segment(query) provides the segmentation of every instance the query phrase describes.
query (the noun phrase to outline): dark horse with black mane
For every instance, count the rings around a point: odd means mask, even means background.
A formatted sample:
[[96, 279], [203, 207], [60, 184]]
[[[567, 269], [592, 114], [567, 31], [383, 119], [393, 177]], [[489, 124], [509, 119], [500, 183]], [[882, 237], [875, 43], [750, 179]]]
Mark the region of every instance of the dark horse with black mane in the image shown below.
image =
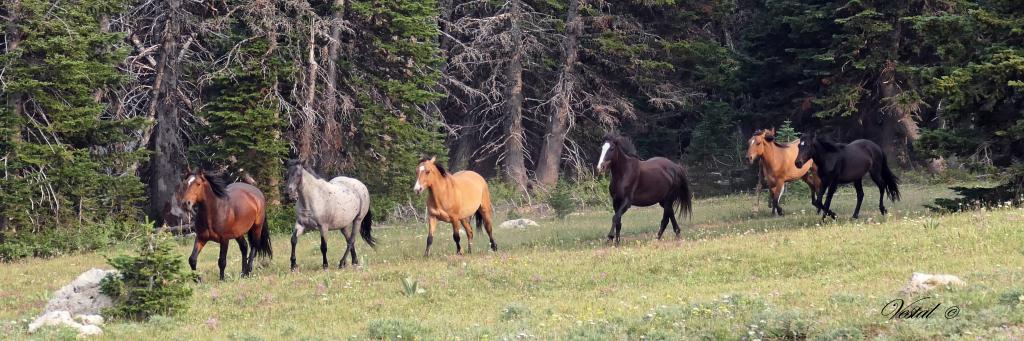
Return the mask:
[[672, 204], [676, 204], [680, 214], [692, 214], [692, 200], [685, 168], [674, 162], [662, 157], [655, 157], [648, 160], [642, 160], [638, 157], [632, 144], [628, 138], [611, 134], [605, 136], [597, 168], [600, 173], [606, 169], [611, 171], [611, 181], [609, 189], [613, 204], [614, 214], [612, 228], [608, 235], [609, 242], [614, 240], [616, 245], [620, 244], [621, 221], [622, 215], [632, 206], [644, 207], [659, 204], [664, 208], [663, 215], [657, 238], [660, 240], [670, 220], [678, 240], [681, 232]]
[[875, 143], [869, 140], [862, 139], [856, 140], [848, 144], [831, 142], [811, 134], [805, 134], [800, 143], [795, 165], [800, 167], [809, 160], [813, 160], [817, 168], [818, 175], [822, 182], [819, 196], [827, 190], [827, 195], [822, 207], [823, 213], [822, 220], [829, 216], [836, 220], [836, 215], [830, 208], [832, 197], [838, 186], [842, 184], [853, 183], [857, 196], [857, 202], [852, 218], [857, 220], [864, 195], [862, 185], [862, 178], [869, 173], [873, 181], [878, 187], [880, 193], [879, 204], [880, 213], [884, 215], [888, 212], [884, 206], [884, 197], [887, 192], [894, 203], [901, 198], [898, 187], [899, 180], [892, 172], [887, 163], [887, 159], [881, 148]]
[[190, 268], [195, 271], [199, 253], [209, 241], [217, 242], [220, 246], [218, 264], [220, 272], [220, 279], [223, 280], [227, 253], [230, 241], [234, 240], [238, 242], [242, 257], [242, 276], [248, 276], [252, 269], [254, 259], [257, 255], [263, 257], [272, 257], [270, 232], [267, 226], [265, 197], [259, 189], [249, 184], [238, 182], [225, 186], [223, 176], [208, 175], [201, 169], [197, 172], [186, 171], [184, 180], [177, 190], [173, 199], [172, 214], [180, 217], [195, 208], [194, 222], [195, 242], [189, 261]]

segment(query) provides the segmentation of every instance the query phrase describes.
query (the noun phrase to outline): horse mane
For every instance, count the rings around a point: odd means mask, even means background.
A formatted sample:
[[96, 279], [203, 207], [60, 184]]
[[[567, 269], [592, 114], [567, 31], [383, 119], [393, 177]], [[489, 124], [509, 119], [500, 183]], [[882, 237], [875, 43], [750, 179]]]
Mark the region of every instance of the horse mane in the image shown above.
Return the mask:
[[604, 140], [608, 141], [612, 141], [616, 143], [623, 152], [627, 155], [635, 158], [639, 158], [635, 147], [632, 142], [628, 137], [611, 133], [605, 134]]
[[227, 182], [224, 173], [204, 173], [204, 176], [209, 184], [212, 190], [216, 197], [221, 198], [225, 198], [227, 195], [226, 190]]
[[816, 138], [815, 140], [822, 148], [824, 150], [828, 152], [835, 152], [839, 150], [844, 144], [834, 142], [830, 140], [822, 138]]
[[[436, 162], [434, 162], [434, 166], [438, 169], [440, 175], [443, 177], [447, 176], [447, 172], [444, 167], [439, 164]], [[430, 161], [430, 158], [422, 157], [419, 162], [421, 164], [426, 161]]]

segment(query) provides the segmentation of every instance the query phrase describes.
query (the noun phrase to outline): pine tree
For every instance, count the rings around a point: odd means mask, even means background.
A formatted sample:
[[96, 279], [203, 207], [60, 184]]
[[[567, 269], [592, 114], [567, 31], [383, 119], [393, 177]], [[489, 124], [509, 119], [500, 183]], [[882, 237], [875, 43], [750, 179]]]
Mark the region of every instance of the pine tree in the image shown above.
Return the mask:
[[86, 228], [105, 219], [137, 219], [142, 186], [135, 174], [125, 172], [129, 165], [139, 160], [142, 155], [136, 151], [123, 152], [114, 146], [131, 140], [130, 132], [141, 127], [143, 122], [136, 119], [126, 119], [106, 107], [102, 90], [123, 81], [116, 66], [126, 53], [120, 48], [123, 35], [105, 32], [104, 21], [125, 8], [125, 1], [89, 0], [56, 3], [38, 0], [5, 2], [7, 14], [12, 18], [7, 27], [6, 52], [0, 59], [5, 66], [3, 95], [7, 103], [0, 111], [0, 156], [4, 170], [0, 182], [0, 220], [8, 239], [17, 239], [19, 234], [76, 226]]

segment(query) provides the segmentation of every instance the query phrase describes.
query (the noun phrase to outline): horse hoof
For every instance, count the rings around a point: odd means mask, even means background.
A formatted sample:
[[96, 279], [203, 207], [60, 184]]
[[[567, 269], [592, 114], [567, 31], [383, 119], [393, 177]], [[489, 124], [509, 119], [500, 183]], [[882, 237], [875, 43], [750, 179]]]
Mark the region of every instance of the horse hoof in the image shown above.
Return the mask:
[[498, 250], [498, 248], [496, 244], [491, 244], [491, 251], [493, 252], [497, 252]]

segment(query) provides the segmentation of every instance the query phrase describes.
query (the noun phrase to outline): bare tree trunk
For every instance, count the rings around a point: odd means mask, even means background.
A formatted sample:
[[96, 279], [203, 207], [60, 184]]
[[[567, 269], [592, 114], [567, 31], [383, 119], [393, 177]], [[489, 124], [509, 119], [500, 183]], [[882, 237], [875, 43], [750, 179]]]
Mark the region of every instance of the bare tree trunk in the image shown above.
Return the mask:
[[523, 40], [520, 22], [522, 16], [520, 0], [511, 0], [511, 9], [510, 14], [513, 49], [507, 77], [509, 82], [508, 97], [508, 116], [506, 125], [505, 162], [506, 179], [516, 185], [517, 191], [526, 192], [527, 178], [525, 164], [525, 134], [522, 124], [522, 108], [524, 99], [523, 92]]
[[149, 186], [150, 206], [149, 210], [151, 217], [160, 220], [163, 207], [170, 199], [181, 180], [180, 176], [185, 159], [179, 134], [180, 126], [178, 94], [177, 90], [180, 71], [176, 58], [179, 52], [178, 40], [181, 34], [181, 0], [167, 0], [167, 9], [158, 60], [148, 115], [156, 118], [156, 125], [153, 132], [152, 153], [149, 166], [150, 170]]
[[315, 59], [315, 48], [316, 44], [314, 27], [311, 23], [309, 33], [307, 70], [306, 81], [306, 92], [302, 107], [303, 115], [303, 119], [299, 134], [300, 141], [298, 151], [300, 159], [307, 162], [315, 161], [313, 158], [313, 141], [315, 113], [313, 109], [313, 102], [315, 98], [316, 89], [316, 79], [319, 66]]
[[341, 151], [343, 147], [343, 141], [342, 134], [338, 120], [339, 116], [338, 95], [338, 73], [337, 62], [340, 57], [341, 31], [344, 12], [345, 0], [335, 0], [331, 20], [331, 39], [328, 44], [327, 50], [327, 79], [324, 97], [324, 113], [326, 121], [324, 138], [325, 142], [322, 160], [324, 170], [341, 171]]
[[582, 30], [582, 22], [578, 17], [579, 0], [569, 0], [566, 21], [566, 37], [562, 43], [563, 55], [562, 71], [554, 93], [554, 113], [547, 124], [547, 131], [536, 171], [537, 182], [544, 187], [551, 187], [557, 183], [565, 139], [569, 129], [572, 112], [572, 97], [575, 89], [573, 69], [578, 59], [578, 40]]

